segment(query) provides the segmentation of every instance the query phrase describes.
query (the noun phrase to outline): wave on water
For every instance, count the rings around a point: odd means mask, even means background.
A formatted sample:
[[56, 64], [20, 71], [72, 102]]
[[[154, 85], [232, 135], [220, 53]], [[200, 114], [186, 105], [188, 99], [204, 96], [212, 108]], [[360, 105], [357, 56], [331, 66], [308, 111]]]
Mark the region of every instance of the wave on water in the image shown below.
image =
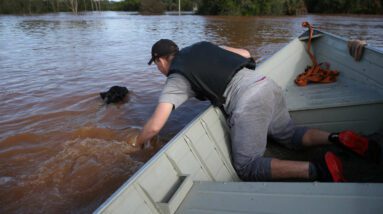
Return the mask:
[[44, 135], [22, 134], [8, 138], [0, 143], [0, 192], [0, 213], [19, 213], [30, 212], [37, 213], [42, 212], [46, 213], [65, 212], [90, 212], [96, 208], [125, 181], [142, 166], [144, 162], [158, 150], [159, 143], [144, 150], [139, 150], [129, 145], [126, 141], [131, 135], [137, 134], [138, 129], [129, 129], [119, 132], [101, 128], [94, 128], [88, 127], [65, 133], [48, 133]]

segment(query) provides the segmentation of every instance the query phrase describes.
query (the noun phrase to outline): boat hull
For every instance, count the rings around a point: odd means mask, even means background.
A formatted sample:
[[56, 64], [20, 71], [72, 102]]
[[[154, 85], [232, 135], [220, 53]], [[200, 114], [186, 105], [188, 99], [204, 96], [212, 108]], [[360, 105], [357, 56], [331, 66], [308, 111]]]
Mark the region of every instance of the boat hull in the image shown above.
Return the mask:
[[[303, 37], [294, 40], [266, 61], [258, 66], [256, 70], [274, 80], [280, 85], [285, 94], [288, 108], [295, 123], [299, 126], [307, 126], [332, 131], [350, 129], [369, 134], [383, 128], [383, 52], [367, 47], [361, 62], [356, 62], [348, 55], [347, 41], [330, 34], [321, 32], [313, 41], [313, 50], [319, 62], [327, 62], [331, 64], [331, 69], [339, 70], [340, 74], [337, 83], [312, 85], [305, 87], [299, 87], [294, 84], [294, 78], [312, 63], [306, 51], [306, 42]], [[219, 109], [210, 107], [193, 121], [168, 143], [105, 202], [94, 213], [174, 213], [178, 208], [196, 181], [229, 182], [224, 184], [230, 188], [234, 188], [240, 180], [236, 174], [231, 163], [230, 152], [230, 134], [224, 117]], [[354, 184], [341, 184], [345, 190], [366, 188], [366, 184]], [[325, 194], [321, 188], [315, 188], [309, 196], [317, 195], [320, 201], [320, 194]], [[382, 185], [376, 184], [379, 190], [374, 197], [379, 201], [383, 197], [381, 193]], [[343, 197], [349, 196], [339, 196], [338, 191], [326, 192], [326, 196]], [[383, 208], [379, 203], [373, 203], [378, 210]], [[303, 186], [310, 184], [294, 182], [294, 185]], [[238, 185], [246, 189], [247, 185], [243, 184]], [[291, 194], [298, 193], [293, 190]]]

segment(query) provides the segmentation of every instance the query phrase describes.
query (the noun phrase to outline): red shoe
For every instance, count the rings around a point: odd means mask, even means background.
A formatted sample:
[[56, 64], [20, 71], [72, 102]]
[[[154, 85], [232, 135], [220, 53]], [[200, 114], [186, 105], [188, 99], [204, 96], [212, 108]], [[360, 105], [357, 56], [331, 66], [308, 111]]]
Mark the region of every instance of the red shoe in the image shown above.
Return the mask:
[[325, 153], [323, 157], [319, 160], [318, 160], [311, 162], [315, 165], [317, 172], [317, 179], [320, 181], [344, 182], [346, 181], [346, 180], [343, 175], [343, 165], [341, 159], [334, 154], [334, 153], [329, 151]]
[[369, 146], [369, 142], [367, 138], [359, 135], [354, 132], [350, 131], [344, 131], [339, 133], [339, 142], [349, 149], [362, 156], [364, 156]]
[[379, 145], [374, 141], [368, 139], [367, 137], [359, 135], [356, 133], [352, 131], [344, 131], [339, 133], [338, 139], [338, 143], [349, 149], [359, 155], [367, 159], [376, 163], [380, 162], [381, 149]]
[[343, 166], [341, 160], [335, 154], [331, 152], [328, 152], [326, 153], [324, 158], [329, 172], [332, 178], [332, 181], [337, 182], [345, 182], [346, 180], [343, 176]]

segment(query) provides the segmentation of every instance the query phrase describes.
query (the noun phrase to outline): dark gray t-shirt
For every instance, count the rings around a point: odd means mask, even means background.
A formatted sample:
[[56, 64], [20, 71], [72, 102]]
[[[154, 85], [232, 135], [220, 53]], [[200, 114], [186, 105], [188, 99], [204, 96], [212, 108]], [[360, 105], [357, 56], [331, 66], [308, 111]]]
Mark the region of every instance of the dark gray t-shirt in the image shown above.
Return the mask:
[[[174, 108], [177, 108], [190, 98], [196, 96], [190, 85], [189, 81], [183, 76], [180, 74], [174, 73], [169, 75], [166, 82], [159, 99], [159, 103], [172, 103], [174, 106]], [[245, 92], [253, 84], [263, 78], [263, 76], [253, 70], [248, 69], [244, 68], [236, 74], [228, 85], [225, 91], [224, 95], [226, 98], [226, 102], [224, 106], [227, 112], [231, 112], [235, 107], [241, 94]]]
[[159, 99], [159, 103], [169, 103], [173, 104], [175, 109], [177, 108], [190, 98], [195, 96], [194, 92], [191, 88], [191, 86], [189, 82], [185, 77], [180, 74], [175, 73], [168, 76], [165, 84]]

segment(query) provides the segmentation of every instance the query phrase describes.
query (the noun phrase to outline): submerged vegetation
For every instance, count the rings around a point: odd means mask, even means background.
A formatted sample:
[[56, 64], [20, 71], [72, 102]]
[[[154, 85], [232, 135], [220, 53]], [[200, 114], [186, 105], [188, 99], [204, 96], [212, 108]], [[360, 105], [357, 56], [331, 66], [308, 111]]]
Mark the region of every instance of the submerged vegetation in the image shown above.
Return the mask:
[[[346, 13], [369, 14], [383, 14], [383, 0], [181, 0], [181, 10], [186, 11], [197, 10], [198, 14], [207, 15], [297, 15], [308, 13]], [[76, 13], [84, 11], [99, 11], [103, 10], [124, 11], [139, 11], [143, 14], [161, 14], [165, 11], [173, 11], [178, 10], [178, 0], [126, 0], [117, 2], [106, 0], [0, 0], [0, 14], [29, 14], [53, 12], [65, 12], [69, 11]]]

